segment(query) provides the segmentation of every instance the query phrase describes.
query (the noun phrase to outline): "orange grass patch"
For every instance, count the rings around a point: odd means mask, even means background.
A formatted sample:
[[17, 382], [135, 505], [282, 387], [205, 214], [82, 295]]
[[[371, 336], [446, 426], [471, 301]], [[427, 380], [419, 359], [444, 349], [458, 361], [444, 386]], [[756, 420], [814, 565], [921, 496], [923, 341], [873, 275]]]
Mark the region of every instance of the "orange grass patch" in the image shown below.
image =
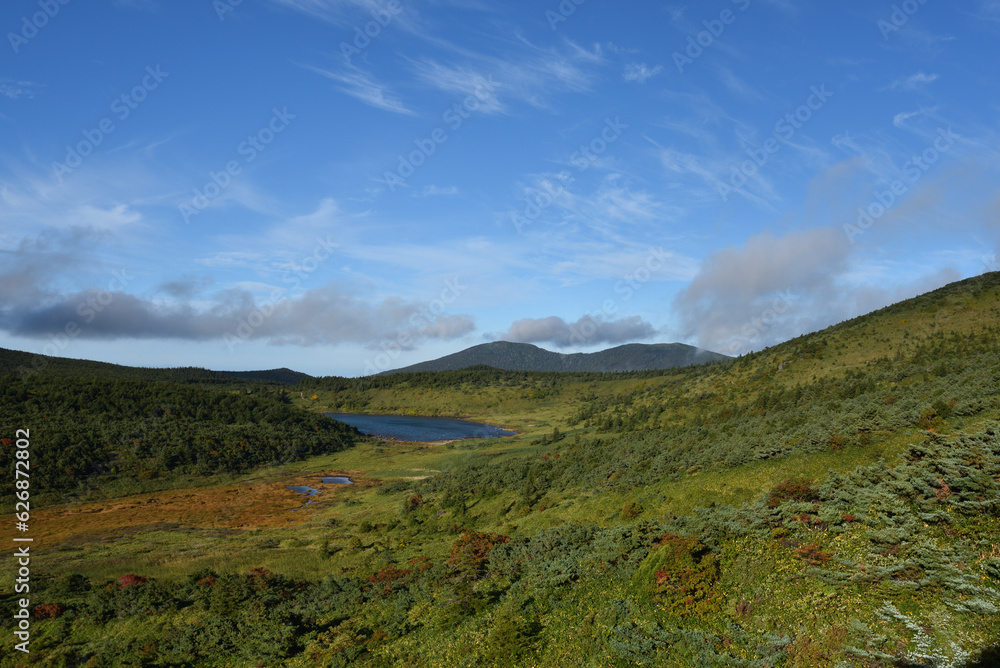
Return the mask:
[[[39, 547], [51, 547], [66, 543], [82, 543], [106, 540], [143, 531], [182, 529], [240, 529], [245, 530], [288, 527], [293, 519], [295, 527], [312, 518], [317, 510], [335, 502], [337, 485], [318, 484], [317, 475], [275, 481], [226, 486], [161, 491], [120, 498], [32, 510], [31, 534]], [[287, 489], [286, 485], [309, 485], [321, 490], [320, 495], [307, 497], [314, 502], [299, 510], [291, 510], [302, 506], [308, 498]], [[352, 476], [355, 485], [366, 482]]]

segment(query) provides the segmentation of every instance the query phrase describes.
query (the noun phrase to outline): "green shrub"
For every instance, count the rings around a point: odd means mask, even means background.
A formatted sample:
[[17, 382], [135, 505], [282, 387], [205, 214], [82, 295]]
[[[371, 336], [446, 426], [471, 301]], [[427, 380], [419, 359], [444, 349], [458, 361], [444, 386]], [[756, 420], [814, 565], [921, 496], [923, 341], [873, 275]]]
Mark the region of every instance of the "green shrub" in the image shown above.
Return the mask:
[[468, 576], [479, 577], [484, 575], [490, 552], [495, 546], [509, 542], [509, 536], [501, 534], [493, 534], [473, 531], [463, 535], [452, 544], [448, 564], [458, 571]]
[[718, 558], [706, 546], [696, 539], [668, 532], [661, 540], [659, 544], [643, 561], [633, 576], [632, 580], [637, 589], [647, 597], [664, 604], [668, 610], [677, 615], [701, 614], [719, 610], [724, 597], [716, 586], [720, 573]]

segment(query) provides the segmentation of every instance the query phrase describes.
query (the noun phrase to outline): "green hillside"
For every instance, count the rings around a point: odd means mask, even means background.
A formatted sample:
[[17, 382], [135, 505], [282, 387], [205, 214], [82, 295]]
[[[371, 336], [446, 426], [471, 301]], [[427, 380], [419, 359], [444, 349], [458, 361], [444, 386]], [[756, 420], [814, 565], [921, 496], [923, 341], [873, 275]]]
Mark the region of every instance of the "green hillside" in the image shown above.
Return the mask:
[[[72, 490], [56, 481], [32, 520], [38, 531], [31, 662], [0, 648], [0, 665], [287, 666], [994, 666], [1000, 659], [1000, 276], [992, 272], [739, 359], [667, 370], [611, 374], [508, 371], [486, 368], [354, 378], [306, 378], [287, 388], [247, 381], [215, 386], [144, 380], [79, 379], [5, 376], [4, 424], [37, 427], [34, 449], [58, 457], [63, 443], [44, 443], [45, 422], [90, 424], [86, 439], [110, 454], [105, 466], [160, 462], [147, 493], [130, 495], [98, 468]], [[317, 414], [328, 410], [460, 416], [515, 428], [517, 437], [428, 444], [389, 443], [326, 431]], [[173, 458], [131, 460], [117, 422], [160, 402], [180, 406], [156, 426]], [[273, 438], [247, 439], [265, 422], [295, 440], [316, 432], [311, 449], [269, 450]], [[286, 486], [306, 483], [322, 490], [307, 507]], [[215, 464], [241, 440], [248, 441], [234, 470]], [[185, 460], [180, 453], [212, 437], [217, 447]], [[323, 486], [324, 475], [350, 475], [352, 486]], [[2, 615], [10, 627], [15, 601], [5, 592]]]

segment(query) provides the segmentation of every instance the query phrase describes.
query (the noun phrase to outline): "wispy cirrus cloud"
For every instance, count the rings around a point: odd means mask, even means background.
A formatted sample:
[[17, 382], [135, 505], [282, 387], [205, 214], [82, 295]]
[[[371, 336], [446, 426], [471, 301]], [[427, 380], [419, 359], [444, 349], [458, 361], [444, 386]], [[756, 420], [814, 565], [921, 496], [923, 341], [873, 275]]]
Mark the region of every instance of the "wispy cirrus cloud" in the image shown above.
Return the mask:
[[646, 63], [639, 63], [633, 62], [625, 65], [623, 75], [624, 81], [635, 82], [642, 84], [661, 73], [664, 69], [662, 65], [657, 65], [653, 67], [649, 67]]
[[413, 196], [422, 198], [426, 197], [453, 196], [459, 193], [458, 187], [454, 186], [443, 187], [434, 185], [429, 185], [418, 191], [413, 193]]
[[717, 70], [721, 81], [729, 90], [741, 96], [753, 99], [761, 99], [763, 96], [746, 82], [727, 68], [719, 67]]
[[15, 80], [7, 78], [0, 78], [0, 95], [12, 100], [29, 99], [33, 98], [35, 94], [35, 90], [39, 87], [39, 84], [29, 81], [19, 80]]
[[507, 108], [500, 100], [497, 94], [497, 89], [508, 88], [509, 84], [495, 82], [493, 74], [465, 65], [447, 65], [431, 59], [425, 59], [414, 64], [414, 69], [422, 82], [440, 90], [460, 96], [474, 96], [480, 101], [476, 112], [488, 114], [504, 113]]
[[452, 49], [465, 61], [458, 64], [438, 58], [426, 57], [411, 62], [411, 67], [420, 80], [436, 89], [459, 95], [475, 95], [481, 99], [481, 113], [502, 114], [509, 112], [507, 100], [514, 100], [539, 109], [550, 109], [550, 97], [557, 93], [583, 93], [591, 90], [595, 80], [594, 67], [604, 62], [604, 57], [599, 46], [589, 51], [567, 41], [561, 45], [541, 48], [522, 39], [507, 45], [502, 55], [490, 55], [456, 47]]
[[639, 227], [669, 221], [679, 212], [678, 208], [662, 201], [651, 192], [642, 188], [622, 174], [613, 171], [605, 175], [592, 189], [575, 188], [573, 183], [564, 186], [560, 179], [561, 174], [544, 174], [535, 176], [529, 184], [523, 187], [523, 200], [531, 201], [548, 193], [557, 193], [541, 220], [602, 233], [605, 238], [623, 241], [622, 236]]
[[346, 66], [342, 72], [336, 72], [305, 64], [299, 66], [338, 83], [337, 88], [346, 94], [356, 98], [369, 105], [389, 112], [407, 115], [414, 115], [413, 111], [408, 108], [404, 103], [390, 92], [388, 86], [378, 82], [373, 75], [353, 65]]
[[888, 89], [898, 91], [915, 91], [921, 89], [927, 85], [936, 81], [940, 78], [938, 74], [927, 74], [921, 71], [910, 76], [898, 79], [889, 84]]
[[291, 10], [343, 27], [349, 26], [356, 22], [367, 14], [369, 19], [371, 10], [377, 10], [381, 7], [371, 0], [271, 0], [272, 4]]

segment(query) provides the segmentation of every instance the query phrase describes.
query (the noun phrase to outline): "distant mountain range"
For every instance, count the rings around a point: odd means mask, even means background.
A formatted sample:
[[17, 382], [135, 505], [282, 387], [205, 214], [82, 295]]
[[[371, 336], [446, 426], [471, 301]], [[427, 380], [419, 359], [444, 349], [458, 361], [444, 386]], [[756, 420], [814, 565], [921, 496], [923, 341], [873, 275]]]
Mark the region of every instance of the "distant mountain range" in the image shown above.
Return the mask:
[[628, 344], [593, 353], [562, 354], [549, 351], [530, 344], [500, 341], [478, 345], [441, 358], [385, 372], [380, 375], [410, 372], [427, 372], [457, 370], [475, 366], [488, 366], [504, 370], [560, 372], [614, 372], [656, 370], [700, 364], [729, 359], [727, 356], [680, 343], [660, 344]]

